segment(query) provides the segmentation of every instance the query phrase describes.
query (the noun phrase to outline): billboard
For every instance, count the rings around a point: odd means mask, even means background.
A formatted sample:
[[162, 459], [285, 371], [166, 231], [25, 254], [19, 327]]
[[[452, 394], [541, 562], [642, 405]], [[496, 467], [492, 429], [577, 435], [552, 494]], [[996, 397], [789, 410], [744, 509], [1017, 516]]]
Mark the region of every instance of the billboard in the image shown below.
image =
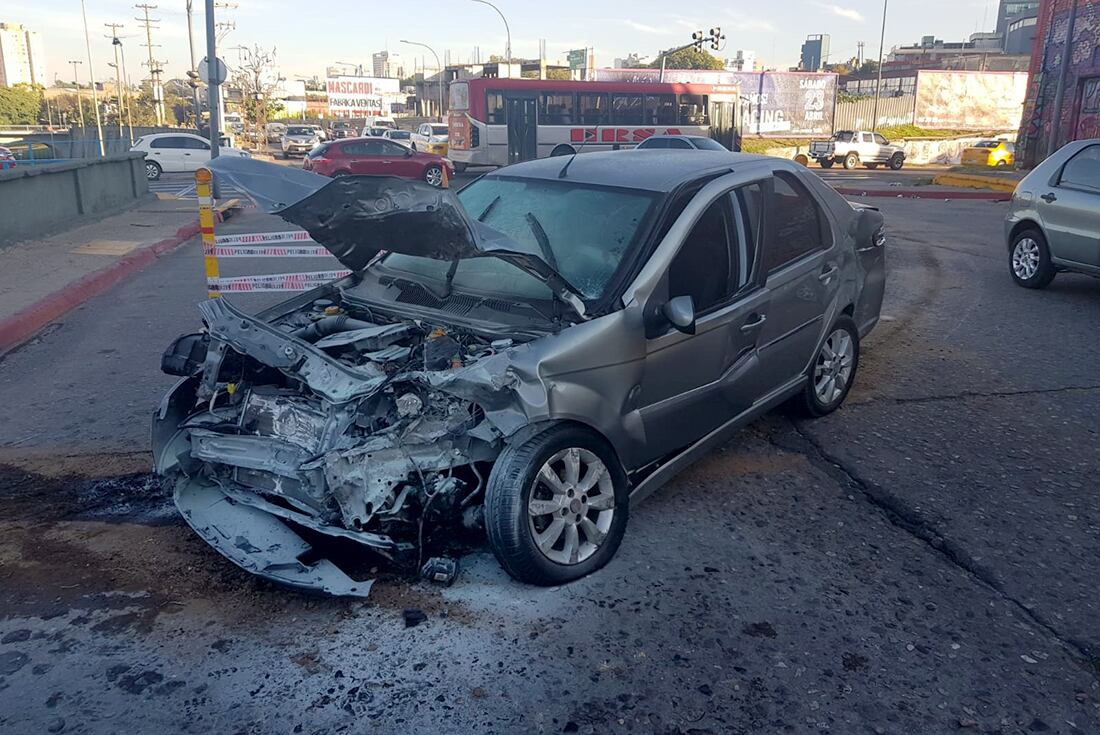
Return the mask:
[[404, 103], [404, 98], [400, 95], [399, 80], [394, 78], [350, 76], [331, 76], [326, 78], [326, 87], [329, 115], [333, 117], [354, 118], [390, 115], [393, 111], [393, 103]]
[[[826, 136], [832, 133], [833, 111], [837, 88], [837, 75], [830, 73], [782, 72], [748, 72], [671, 69], [664, 72], [664, 82], [721, 85], [739, 87], [743, 120], [743, 134], [770, 136]], [[596, 81], [645, 82], [656, 82], [661, 74], [657, 69], [598, 69], [594, 71]]]
[[936, 129], [966, 129], [1017, 130], [1020, 125], [1027, 88], [1028, 74], [1015, 72], [931, 71], [919, 70], [917, 76], [915, 111], [915, 124], [921, 127]]

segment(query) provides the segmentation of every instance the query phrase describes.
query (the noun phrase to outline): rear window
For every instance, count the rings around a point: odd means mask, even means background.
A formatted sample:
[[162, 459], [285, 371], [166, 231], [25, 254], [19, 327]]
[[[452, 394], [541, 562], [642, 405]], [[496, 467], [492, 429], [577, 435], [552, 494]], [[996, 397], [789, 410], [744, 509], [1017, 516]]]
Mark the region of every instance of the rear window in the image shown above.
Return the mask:
[[990, 140], [983, 141], [979, 141], [974, 147], [981, 148], [996, 148], [999, 143], [998, 141]]
[[696, 148], [702, 150], [729, 151], [725, 147], [716, 141], [710, 138], [696, 137], [691, 139]]
[[448, 126], [443, 124], [432, 124], [431, 127], [431, 135], [436, 136], [448, 136]]
[[832, 140], [838, 142], [853, 142], [856, 134], [851, 131], [838, 131], [832, 136]]

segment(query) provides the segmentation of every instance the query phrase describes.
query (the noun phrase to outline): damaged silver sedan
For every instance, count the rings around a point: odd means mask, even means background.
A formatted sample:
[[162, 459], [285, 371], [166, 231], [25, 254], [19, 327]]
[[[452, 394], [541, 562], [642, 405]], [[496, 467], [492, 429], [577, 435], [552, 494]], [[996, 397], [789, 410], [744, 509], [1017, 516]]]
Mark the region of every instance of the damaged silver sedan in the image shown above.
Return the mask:
[[860, 340], [877, 324], [884, 288], [883, 219], [875, 209], [850, 204], [806, 170], [780, 159], [720, 152], [598, 153], [528, 162], [485, 175], [459, 192], [391, 178], [357, 176], [330, 180], [256, 161], [217, 159], [215, 175], [250, 193], [260, 206], [305, 229], [351, 270], [351, 275], [252, 317], [220, 298], [199, 305], [205, 330], [178, 338], [164, 355], [162, 369], [181, 378], [154, 416], [153, 442], [157, 472], [175, 479], [175, 501], [194, 531], [242, 568], [282, 583], [344, 595], [365, 595], [371, 586], [323, 548], [333, 538], [390, 558], [416, 556], [425, 525], [483, 527], [501, 565], [518, 580], [543, 585], [567, 582], [598, 569], [613, 556], [623, 538], [629, 507], [757, 416], [787, 401], [818, 417], [839, 408], [856, 378]]

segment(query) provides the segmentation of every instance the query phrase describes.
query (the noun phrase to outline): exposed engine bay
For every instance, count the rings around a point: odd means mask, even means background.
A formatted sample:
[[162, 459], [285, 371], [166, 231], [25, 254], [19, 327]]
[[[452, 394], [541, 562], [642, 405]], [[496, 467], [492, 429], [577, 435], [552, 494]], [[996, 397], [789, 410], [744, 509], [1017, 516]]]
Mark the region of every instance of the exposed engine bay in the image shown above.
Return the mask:
[[[300, 528], [356, 541], [392, 559], [419, 551], [425, 522], [478, 525], [485, 475], [500, 449], [502, 435], [526, 421], [501, 394], [511, 383], [503, 354], [518, 343], [512, 338], [497, 339], [445, 325], [385, 316], [364, 307], [352, 306], [331, 288], [332, 298], [319, 299], [270, 321], [247, 316], [221, 299], [200, 304], [207, 331], [178, 338], [163, 356], [163, 371], [185, 377], [166, 400], [153, 424], [157, 471], [177, 477], [177, 502], [196, 531], [239, 564], [255, 573], [259, 534], [228, 529], [229, 507], [262, 511], [253, 518], [274, 517]], [[285, 574], [288, 569], [311, 573], [318, 565], [278, 553], [269, 561]], [[323, 585], [329, 592], [351, 594], [353, 585], [336, 575]], [[219, 504], [218, 518], [203, 511], [212, 502]]]

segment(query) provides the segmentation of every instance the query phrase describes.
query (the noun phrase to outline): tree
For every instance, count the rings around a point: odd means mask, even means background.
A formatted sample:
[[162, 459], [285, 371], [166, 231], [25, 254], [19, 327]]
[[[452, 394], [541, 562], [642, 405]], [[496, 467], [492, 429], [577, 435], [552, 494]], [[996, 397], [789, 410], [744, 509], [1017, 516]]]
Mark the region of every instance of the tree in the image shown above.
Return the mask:
[[[725, 68], [723, 61], [709, 53], [692, 47], [668, 53], [665, 57], [665, 68], [673, 69], [721, 70]], [[661, 60], [659, 56], [655, 61], [650, 63], [650, 68], [661, 68]]]
[[269, 52], [256, 44], [252, 49], [241, 47], [243, 61], [233, 75], [232, 83], [241, 90], [243, 115], [246, 121], [254, 126], [257, 130], [261, 129], [274, 114], [282, 108], [281, 104], [271, 98], [278, 86], [278, 76], [275, 70], [275, 48]]
[[872, 74], [877, 72], [878, 68], [878, 62], [874, 60], [867, 60], [858, 68], [857, 73], [862, 74]]
[[33, 125], [38, 123], [38, 115], [41, 104], [41, 89], [25, 84], [19, 84], [9, 87], [0, 87], [0, 124], [23, 125]]
[[571, 80], [572, 78], [571, 70], [562, 68], [551, 68], [547, 70], [547, 79], [552, 80]]

